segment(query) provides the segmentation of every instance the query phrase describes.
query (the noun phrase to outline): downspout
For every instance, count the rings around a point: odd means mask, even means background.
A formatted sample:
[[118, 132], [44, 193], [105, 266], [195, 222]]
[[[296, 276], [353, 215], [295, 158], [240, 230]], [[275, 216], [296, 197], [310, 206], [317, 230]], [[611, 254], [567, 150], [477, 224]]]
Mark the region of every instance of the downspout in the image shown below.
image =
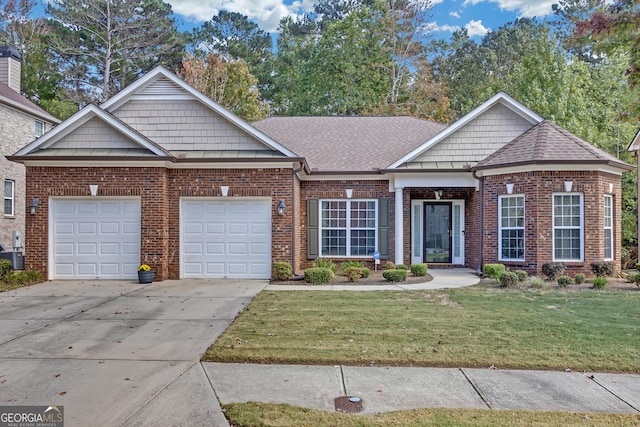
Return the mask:
[[303, 170], [303, 164], [304, 163], [300, 162], [299, 167], [292, 170], [292, 228], [292, 252], [291, 256], [292, 266], [294, 270], [293, 275], [297, 275], [297, 272], [295, 270], [296, 263], [295, 262], [297, 250], [296, 239], [296, 234], [297, 229], [296, 224], [296, 212], [297, 208], [296, 199], [295, 195], [296, 175]]
[[477, 171], [473, 171], [473, 177], [479, 181], [480, 203], [480, 212], [479, 210], [480, 218], [480, 226], [479, 253], [478, 266], [476, 272], [478, 276], [482, 276], [483, 272], [482, 268], [483, 264], [483, 251], [484, 229], [484, 177], [477, 177]]

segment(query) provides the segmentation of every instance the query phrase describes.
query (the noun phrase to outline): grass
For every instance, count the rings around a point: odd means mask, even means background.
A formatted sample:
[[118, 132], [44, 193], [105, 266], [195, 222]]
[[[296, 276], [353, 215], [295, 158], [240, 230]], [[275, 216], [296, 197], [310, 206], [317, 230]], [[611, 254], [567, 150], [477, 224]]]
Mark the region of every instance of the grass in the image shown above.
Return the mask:
[[519, 369], [574, 370], [640, 373], [640, 291], [547, 292], [476, 286], [462, 289], [434, 291], [322, 292], [261, 292], [202, 358], [207, 361], [301, 364], [324, 364], [453, 367], [488, 367], [492, 365], [502, 369]]
[[333, 427], [379, 427], [392, 425], [398, 427], [436, 426], [440, 427], [457, 426], [491, 427], [500, 426], [554, 427], [562, 425], [566, 427], [590, 425], [595, 426], [637, 426], [640, 422], [640, 417], [626, 414], [594, 413], [548, 412], [511, 411], [456, 409], [427, 409], [392, 412], [368, 416], [358, 415], [358, 416], [293, 407], [288, 405], [281, 405], [250, 402], [246, 403], [225, 405], [225, 414], [232, 425], [237, 427], [298, 426], [310, 426], [329, 425]]

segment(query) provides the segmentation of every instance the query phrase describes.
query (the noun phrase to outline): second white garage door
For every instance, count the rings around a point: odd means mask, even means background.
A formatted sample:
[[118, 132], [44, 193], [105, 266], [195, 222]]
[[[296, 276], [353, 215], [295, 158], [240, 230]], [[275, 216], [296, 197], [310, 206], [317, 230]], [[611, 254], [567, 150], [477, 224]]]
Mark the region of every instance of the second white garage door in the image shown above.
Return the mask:
[[206, 200], [181, 199], [181, 276], [185, 278], [237, 278], [268, 279], [271, 275], [271, 199]]

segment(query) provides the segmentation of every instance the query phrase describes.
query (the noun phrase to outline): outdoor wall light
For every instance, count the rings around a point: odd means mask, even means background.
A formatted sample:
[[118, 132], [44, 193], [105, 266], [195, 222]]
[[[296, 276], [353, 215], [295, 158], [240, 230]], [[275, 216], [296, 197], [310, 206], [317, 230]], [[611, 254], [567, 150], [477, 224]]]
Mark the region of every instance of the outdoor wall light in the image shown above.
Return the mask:
[[444, 189], [441, 188], [437, 190], [439, 198], [442, 198], [444, 194]]
[[40, 203], [39, 200], [39, 198], [33, 198], [29, 204], [30, 212], [31, 215], [35, 215], [38, 207]]
[[277, 206], [278, 215], [284, 215], [286, 206], [285, 203], [284, 199], [280, 199]]

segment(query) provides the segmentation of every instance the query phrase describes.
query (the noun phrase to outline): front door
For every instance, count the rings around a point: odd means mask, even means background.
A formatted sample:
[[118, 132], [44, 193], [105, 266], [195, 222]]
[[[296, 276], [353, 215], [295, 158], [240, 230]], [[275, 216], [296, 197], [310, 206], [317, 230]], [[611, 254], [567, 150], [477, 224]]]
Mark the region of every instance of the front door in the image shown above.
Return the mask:
[[452, 223], [452, 203], [426, 202], [424, 206], [424, 263], [451, 263]]

